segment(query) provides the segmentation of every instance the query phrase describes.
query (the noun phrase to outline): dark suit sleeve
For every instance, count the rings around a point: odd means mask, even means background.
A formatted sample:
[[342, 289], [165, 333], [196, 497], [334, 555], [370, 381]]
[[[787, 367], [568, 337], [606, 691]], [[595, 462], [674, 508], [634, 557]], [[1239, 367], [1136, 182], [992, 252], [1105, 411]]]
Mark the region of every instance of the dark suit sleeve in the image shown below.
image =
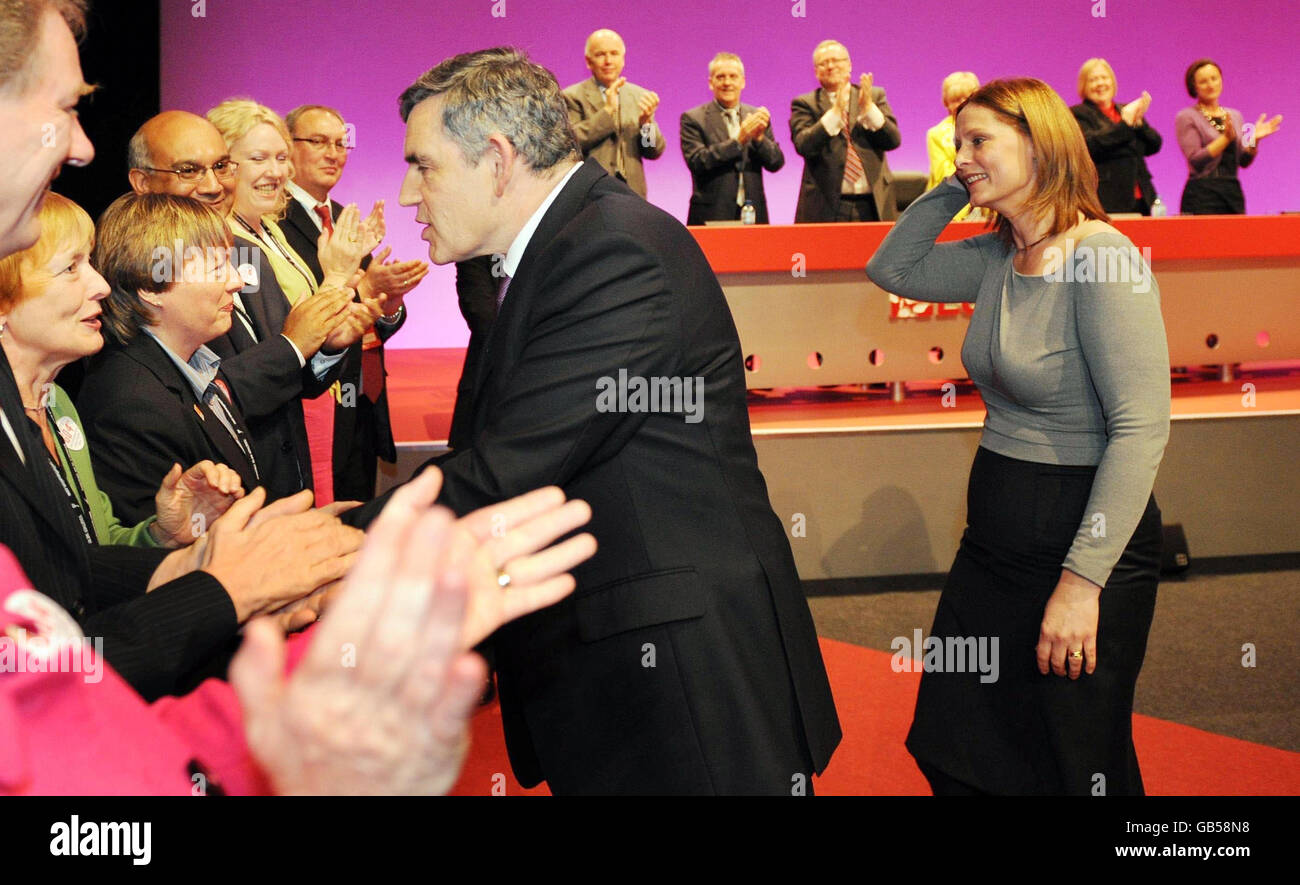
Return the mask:
[[220, 583], [206, 572], [195, 572], [165, 584], [145, 595], [150, 574], [170, 551], [108, 546], [92, 548], [89, 553], [96, 605], [80, 621], [88, 637], [102, 637], [104, 657], [132, 687], [148, 700], [176, 692], [183, 677], [214, 656], [239, 628], [233, 602]]
[[221, 369], [230, 381], [245, 419], [258, 419], [272, 415], [284, 405], [302, 395], [306, 377], [315, 378], [310, 372], [310, 361], [302, 368], [296, 350], [283, 335], [277, 333], [240, 353], [222, 354]]
[[523, 351], [495, 401], [492, 420], [475, 438], [471, 446], [438, 461], [445, 480], [439, 501], [461, 514], [541, 486], [565, 484], [591, 460], [620, 451], [648, 417], [644, 412], [605, 411], [598, 406], [598, 392], [624, 370], [628, 377], [663, 377], [677, 374], [679, 354], [663, 343], [678, 338], [675, 300], [659, 261], [634, 237], [624, 232], [609, 232], [582, 243], [573, 242], [539, 282], [537, 291], [550, 293], [544, 314], [536, 317]]
[[793, 143], [798, 154], [809, 159], [819, 157], [824, 151], [829, 143], [831, 137], [820, 121], [821, 115], [807, 98], [802, 96], [794, 99], [791, 106], [790, 130]]
[[176, 462], [186, 468], [209, 454], [190, 452], [177, 434], [191, 419], [184, 414], [182, 405], [142, 371], [138, 373], [115, 372], [108, 383], [92, 373], [78, 403], [87, 435], [97, 482], [110, 499], [115, 513], [125, 522], [138, 522], [155, 512], [154, 498], [163, 478]]
[[703, 126], [689, 112], [681, 114], [680, 123], [680, 137], [682, 153], [688, 167], [693, 175], [698, 175], [712, 170], [721, 166], [734, 164], [739, 158], [743, 148], [735, 138], [729, 138], [724, 141], [711, 144], [707, 142]]
[[757, 157], [760, 164], [769, 172], [776, 172], [783, 167], [785, 160], [781, 147], [775, 138], [770, 124], [763, 139], [755, 142], [751, 142], [751, 152]]
[[1143, 146], [1142, 150], [1143, 156], [1149, 156], [1158, 152], [1162, 146], [1163, 140], [1159, 133], [1143, 119], [1141, 126], [1137, 128], [1136, 133]]
[[854, 142], [861, 146], [876, 150], [885, 151], [894, 150], [901, 145], [901, 136], [897, 121], [888, 103], [884, 90], [879, 87], [872, 87], [874, 102], [884, 117], [884, 124], [880, 129], [873, 131], [867, 129], [855, 120], [851, 134]]
[[1072, 110], [1083, 134], [1089, 152], [1095, 163], [1105, 162], [1117, 155], [1131, 153], [1128, 149], [1134, 137], [1134, 131], [1124, 123], [1115, 123], [1089, 108], [1082, 106], [1075, 106]]
[[405, 302], [403, 302], [403, 309], [400, 316], [396, 322], [392, 323], [388, 323], [376, 321], [374, 324], [374, 329], [377, 336], [381, 342], [385, 342], [399, 331], [405, 323], [409, 314], [409, 310], [405, 306]]
[[[545, 485], [563, 485], [592, 460], [617, 453], [647, 419], [646, 413], [601, 410], [597, 397], [604, 379], [617, 380], [620, 370], [642, 378], [673, 376], [678, 372], [679, 353], [663, 344], [679, 337], [672, 293], [657, 259], [627, 232], [605, 232], [588, 241], [571, 243], [538, 283], [538, 291], [548, 292], [545, 313], [536, 317], [523, 350], [494, 403], [491, 422], [465, 447], [434, 460], [444, 474], [439, 502], [460, 515]], [[386, 503], [387, 494], [344, 515], [344, 523], [366, 526]]]

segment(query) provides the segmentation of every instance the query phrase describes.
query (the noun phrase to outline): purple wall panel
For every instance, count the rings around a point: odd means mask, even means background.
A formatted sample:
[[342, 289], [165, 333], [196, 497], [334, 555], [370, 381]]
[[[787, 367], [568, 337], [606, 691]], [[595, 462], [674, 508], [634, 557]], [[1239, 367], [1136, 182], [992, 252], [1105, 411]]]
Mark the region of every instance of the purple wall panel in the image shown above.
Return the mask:
[[[708, 0], [671, 0], [590, 15], [553, 0], [374, 0], [356, 5], [335, 0], [170, 0], [162, 5], [162, 106], [203, 112], [227, 96], [251, 96], [281, 112], [306, 101], [334, 104], [356, 128], [357, 145], [335, 196], [365, 204], [384, 197], [395, 256], [428, 257], [410, 209], [398, 207], [403, 127], [396, 111], [396, 96], [423, 71], [450, 54], [501, 44], [519, 45], [568, 85], [589, 75], [582, 60], [582, 40], [597, 26], [617, 29], [628, 43], [627, 77], [661, 95], [658, 119], [670, 146], [663, 158], [647, 164], [649, 199], [684, 220], [691, 184], [676, 140], [680, 112], [708, 100], [706, 61], [718, 50], [736, 51], [747, 62], [745, 101], [770, 108], [787, 167], [767, 180], [769, 206], [775, 223], [791, 222], [802, 165], [787, 136], [789, 99], [816, 86], [810, 54], [818, 40], [832, 36], [848, 45], [857, 74], [872, 70], [898, 116], [904, 144], [889, 156], [894, 170], [926, 170], [924, 131], [942, 117], [939, 83], [951, 70], [971, 69], [982, 79], [1026, 75], [1043, 78], [1074, 104], [1077, 67], [1087, 56], [1102, 55], [1116, 68], [1122, 101], [1148, 89], [1154, 98], [1147, 119], [1165, 136], [1165, 147], [1148, 161], [1162, 198], [1176, 212], [1186, 172], [1172, 123], [1177, 109], [1189, 103], [1181, 80], [1187, 63], [1201, 55], [1215, 56], [1224, 69], [1224, 102], [1252, 121], [1263, 111], [1288, 117], [1282, 130], [1263, 144], [1258, 161], [1241, 175], [1252, 214], [1300, 209], [1300, 178], [1295, 171], [1300, 120], [1294, 77], [1300, 22], [1294, 0], [1060, 0], [996, 0], [960, 5], [940, 0]], [[411, 318], [393, 347], [460, 346], [468, 336], [455, 304], [452, 268], [436, 269], [411, 297]]]

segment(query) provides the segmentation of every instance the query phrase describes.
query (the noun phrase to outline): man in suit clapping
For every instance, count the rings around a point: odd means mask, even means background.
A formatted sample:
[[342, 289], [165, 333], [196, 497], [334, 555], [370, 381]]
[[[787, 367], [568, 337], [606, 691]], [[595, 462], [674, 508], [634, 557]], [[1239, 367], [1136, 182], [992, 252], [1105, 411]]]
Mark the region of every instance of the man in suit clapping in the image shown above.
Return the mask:
[[693, 189], [687, 223], [694, 226], [712, 220], [733, 220], [741, 218], [741, 210], [747, 201], [753, 204], [756, 222], [765, 224], [769, 222], [761, 171], [777, 172], [784, 164], [784, 156], [771, 131], [770, 114], [766, 108], [741, 104], [740, 100], [745, 84], [743, 63], [737, 55], [723, 52], [716, 55], [709, 65], [709, 85], [715, 99], [686, 112], [680, 117], [681, 150], [692, 175]]

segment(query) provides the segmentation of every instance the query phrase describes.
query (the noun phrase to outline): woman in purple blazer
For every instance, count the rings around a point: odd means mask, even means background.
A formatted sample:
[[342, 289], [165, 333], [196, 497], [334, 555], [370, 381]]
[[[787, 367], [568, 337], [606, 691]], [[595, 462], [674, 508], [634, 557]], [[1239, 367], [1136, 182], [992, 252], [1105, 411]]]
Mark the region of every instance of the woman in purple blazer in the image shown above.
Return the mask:
[[1277, 131], [1282, 120], [1281, 114], [1270, 119], [1263, 113], [1250, 128], [1245, 126], [1240, 111], [1219, 106], [1219, 99], [1222, 89], [1221, 69], [1212, 59], [1202, 58], [1192, 63], [1186, 71], [1185, 82], [1189, 96], [1196, 98], [1196, 104], [1178, 111], [1176, 125], [1179, 143], [1188, 161], [1189, 177], [1183, 193], [1180, 210], [1182, 214], [1245, 214], [1245, 200], [1236, 171], [1254, 162], [1260, 140]]

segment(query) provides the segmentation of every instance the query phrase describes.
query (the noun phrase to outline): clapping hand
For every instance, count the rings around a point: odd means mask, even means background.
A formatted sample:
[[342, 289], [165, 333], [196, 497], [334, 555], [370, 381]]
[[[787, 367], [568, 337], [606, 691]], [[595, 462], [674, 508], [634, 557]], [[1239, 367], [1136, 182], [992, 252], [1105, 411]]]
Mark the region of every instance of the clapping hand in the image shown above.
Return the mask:
[[873, 73], [867, 73], [860, 76], [859, 88], [858, 117], [860, 119], [866, 116], [875, 106], [872, 95], [873, 77]]
[[659, 104], [659, 97], [654, 91], [644, 90], [637, 100], [637, 104], [639, 113], [639, 125], [644, 126], [653, 121], [655, 111]]
[[1259, 140], [1272, 134], [1279, 130], [1283, 117], [1281, 115], [1276, 115], [1270, 120], [1267, 119], [1267, 114], [1261, 113], [1253, 128], [1252, 135], [1252, 144], [1245, 146], [1252, 151], [1257, 145]]
[[183, 472], [180, 464], [174, 464], [163, 480], [155, 497], [157, 519], [151, 529], [155, 539], [164, 547], [177, 548], [191, 544], [244, 493], [240, 476], [228, 466], [203, 460]]
[[604, 93], [604, 106], [606, 111], [617, 120], [619, 115], [618, 111], [619, 105], [619, 91], [625, 85], [627, 81], [625, 77], [619, 77], [614, 83], [606, 87]]
[[358, 269], [363, 258], [379, 244], [386, 232], [383, 215], [383, 200], [375, 203], [370, 214], [363, 221], [355, 204], [346, 206], [335, 221], [333, 233], [322, 231], [318, 243], [318, 254], [323, 276], [321, 288], [345, 287]]
[[1145, 114], [1151, 103], [1150, 93], [1144, 90], [1138, 98], [1125, 105], [1121, 112], [1121, 118], [1128, 126], [1136, 128], [1143, 124]]
[[361, 285], [358, 290], [364, 297], [372, 297], [379, 292], [387, 295], [386, 312], [393, 313], [402, 306], [405, 294], [414, 289], [429, 271], [429, 265], [425, 262], [417, 259], [407, 261], [387, 260], [393, 249], [388, 245], [384, 250], [374, 257], [366, 271]]
[[741, 122], [738, 140], [741, 144], [751, 141], [757, 141], [762, 139], [770, 123], [770, 114], [765, 107], [761, 107], [749, 115]]
[[[284, 679], [285, 645], [278, 629], [264, 619], [248, 625], [244, 645], [231, 665], [230, 679], [241, 701], [250, 750], [281, 793], [346, 794], [433, 794], [445, 792], [455, 781], [467, 747], [467, 724], [487, 674], [482, 661], [465, 648], [506, 620], [555, 601], [572, 590], [572, 580], [561, 573], [594, 552], [594, 541], [585, 534], [538, 553], [533, 552], [585, 521], [589, 512], [581, 501], [564, 504], [559, 489], [543, 489], [456, 520], [445, 509], [431, 506], [441, 486], [441, 473], [431, 467], [396, 493], [369, 532], [359, 558], [292, 679]], [[510, 579], [504, 588], [496, 576], [506, 569]], [[490, 571], [493, 587], [480, 586]]]

